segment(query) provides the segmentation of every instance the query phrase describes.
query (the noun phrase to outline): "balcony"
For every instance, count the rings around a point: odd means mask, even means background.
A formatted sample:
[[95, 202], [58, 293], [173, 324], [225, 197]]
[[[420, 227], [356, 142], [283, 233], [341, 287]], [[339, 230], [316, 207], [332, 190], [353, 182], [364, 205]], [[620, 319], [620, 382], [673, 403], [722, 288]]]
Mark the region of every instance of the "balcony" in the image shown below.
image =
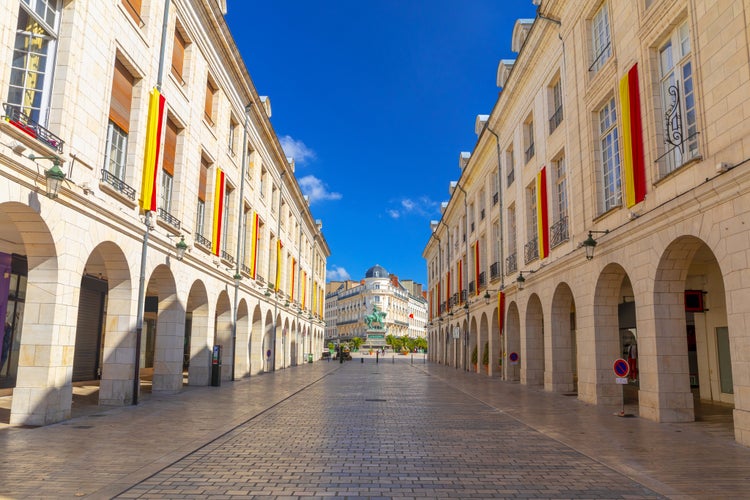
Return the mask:
[[202, 235], [196, 232], [195, 237], [195, 242], [199, 245], [205, 248], [210, 250], [211, 248], [211, 241]]
[[114, 190], [131, 200], [135, 200], [136, 193], [135, 189], [124, 182], [105, 169], [101, 169], [101, 173], [102, 175], [101, 182], [109, 186]]
[[242, 264], [241, 267], [241, 272], [249, 276], [250, 274], [250, 268], [246, 264]]
[[493, 194], [492, 203], [493, 206], [498, 204], [499, 198], [499, 193], [497, 192]]
[[552, 115], [549, 120], [549, 133], [552, 134], [563, 120], [563, 110], [562, 106], [559, 106]]
[[550, 246], [554, 248], [569, 239], [568, 228], [568, 217], [564, 216], [550, 227]]
[[500, 275], [500, 264], [499, 262], [495, 262], [490, 265], [490, 279], [493, 280], [499, 277]]
[[3, 107], [6, 114], [1, 118], [44, 145], [51, 148], [59, 154], [63, 154], [63, 149], [64, 141], [44, 127], [33, 120], [29, 116], [22, 112], [18, 106], [4, 102]]
[[538, 239], [539, 238], [535, 237], [528, 241], [524, 246], [524, 259], [525, 265], [539, 258], [538, 247]]
[[233, 265], [235, 264], [235, 260], [234, 256], [223, 250], [221, 252], [221, 259]]
[[469, 293], [473, 293], [472, 294], [476, 291], [475, 282], [473, 281], [472, 280], [469, 284]]
[[178, 230], [180, 229], [181, 225], [181, 221], [162, 208], [160, 206], [157, 210], [158, 218], [163, 221], [170, 226]]
[[517, 261], [517, 254], [513, 253], [505, 259], [506, 275], [509, 275], [516, 272], [518, 270]]
[[479, 289], [483, 289], [486, 285], [486, 274], [484, 271], [479, 274], [478, 285]]
[[507, 187], [509, 187], [513, 184], [514, 180], [514, 168], [511, 167], [508, 172], [507, 177]]
[[525, 162], [527, 163], [534, 157], [535, 153], [535, 146], [533, 142], [532, 142], [525, 151], [524, 154]]

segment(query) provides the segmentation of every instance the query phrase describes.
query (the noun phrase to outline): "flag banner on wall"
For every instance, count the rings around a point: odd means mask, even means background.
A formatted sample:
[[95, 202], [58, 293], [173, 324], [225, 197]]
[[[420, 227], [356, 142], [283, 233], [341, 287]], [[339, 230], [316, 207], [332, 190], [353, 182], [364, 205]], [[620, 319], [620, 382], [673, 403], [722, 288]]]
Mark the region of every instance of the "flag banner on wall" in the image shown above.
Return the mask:
[[475, 285], [476, 283], [475, 289], [477, 297], [480, 293], [480, 252], [479, 243], [478, 239], [474, 245], [475, 259]]
[[257, 261], [258, 250], [259, 232], [259, 216], [257, 212], [254, 212], [252, 221], [251, 252], [251, 270], [250, 274], [252, 279], [256, 279]]
[[277, 247], [276, 266], [275, 289], [277, 292], [280, 288], [281, 274], [282, 269], [281, 266], [281, 261], [282, 251], [283, 245], [280, 240], [277, 240]]
[[145, 211], [156, 211], [156, 206], [157, 180], [159, 156], [161, 145], [161, 140], [165, 103], [165, 99], [156, 87], [150, 93], [147, 121], [146, 141], [140, 203], [140, 208]]
[[503, 290], [498, 293], [498, 328], [501, 335], [503, 332], [504, 323], [505, 295]]
[[548, 210], [547, 193], [546, 170], [546, 166], [544, 166], [537, 175], [536, 187], [537, 189], [537, 216], [538, 248], [539, 258], [544, 260], [549, 254], [549, 227]]
[[637, 63], [620, 79], [619, 90], [622, 110], [623, 160], [627, 208], [631, 207], [645, 199], [646, 191], [646, 181], [640, 101]]
[[214, 194], [214, 208], [212, 230], [212, 254], [219, 256], [221, 247], [222, 224], [223, 220], [225, 180], [225, 175], [222, 170], [217, 168], [216, 173], [216, 178]]

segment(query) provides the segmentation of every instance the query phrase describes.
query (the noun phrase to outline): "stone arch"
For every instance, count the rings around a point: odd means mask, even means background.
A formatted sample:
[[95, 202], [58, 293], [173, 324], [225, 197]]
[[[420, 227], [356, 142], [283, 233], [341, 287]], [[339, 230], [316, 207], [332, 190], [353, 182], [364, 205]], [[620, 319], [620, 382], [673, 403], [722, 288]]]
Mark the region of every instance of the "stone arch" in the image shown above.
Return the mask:
[[146, 289], [146, 301], [144, 317], [144, 328], [141, 341], [141, 358], [144, 362], [142, 365], [141, 378], [152, 368], [152, 391], [176, 392], [183, 386], [182, 366], [184, 355], [184, 330], [185, 310], [178, 297], [173, 273], [167, 265], [161, 264], [156, 267], [152, 273]]
[[504, 358], [505, 364], [505, 374], [506, 380], [516, 381], [520, 381], [520, 361], [514, 362], [509, 360], [510, 354], [515, 353], [520, 357], [521, 353], [521, 334], [520, 315], [517, 303], [513, 301], [509, 303], [506, 318], [505, 333], [506, 331], [506, 347], [507, 351]]
[[248, 349], [250, 362], [249, 369], [251, 374], [262, 372], [263, 360], [263, 332], [264, 334], [262, 311], [260, 306], [258, 303], [253, 310], [251, 333], [248, 344]]
[[197, 279], [192, 285], [188, 294], [186, 310], [185, 331], [184, 350], [187, 355], [183, 365], [187, 364], [188, 380], [188, 385], [205, 386], [210, 383], [210, 373], [212, 342], [210, 337], [209, 306], [208, 296], [205, 284]]
[[[478, 371], [481, 365], [479, 341], [479, 332], [476, 317], [471, 317], [467, 349], [467, 369], [476, 372]], [[477, 357], [476, 361], [473, 359], [475, 352]]]
[[275, 333], [275, 325], [272, 312], [269, 310], [266, 315], [264, 328], [263, 345], [261, 352], [261, 358], [263, 365], [263, 371], [268, 372], [272, 371], [274, 368], [274, 358], [275, 348], [273, 344]]
[[249, 375], [250, 358], [248, 348], [250, 331], [249, 327], [248, 306], [246, 299], [241, 299], [237, 307], [236, 330], [236, 335], [234, 343], [237, 352], [234, 358], [236, 363], [234, 379], [242, 378]]
[[490, 316], [490, 322], [489, 345], [490, 350], [489, 357], [489, 361], [490, 375], [497, 376], [495, 375], [501, 374], [502, 367], [501, 361], [503, 353], [503, 333], [499, 327], [498, 318], [498, 308], [495, 307]]
[[551, 365], [549, 370], [545, 373], [545, 388], [550, 391], [561, 392], [575, 392], [577, 385], [577, 373], [575, 325], [575, 304], [572, 292], [567, 283], [561, 282], [556, 287], [552, 299], [548, 345], [550, 346]]
[[526, 310], [525, 327], [525, 334], [521, 338], [522, 341], [521, 346], [522, 353], [521, 366], [521, 383], [528, 385], [540, 385], [544, 384], [545, 364], [544, 323], [544, 316], [541, 301], [538, 295], [534, 293], [529, 298]]
[[[489, 375], [490, 365], [492, 358], [490, 352], [491, 346], [490, 346], [489, 323], [486, 313], [482, 313], [479, 325], [479, 337], [478, 360], [478, 367], [481, 373]], [[484, 363], [486, 357], [488, 363], [486, 366]]]

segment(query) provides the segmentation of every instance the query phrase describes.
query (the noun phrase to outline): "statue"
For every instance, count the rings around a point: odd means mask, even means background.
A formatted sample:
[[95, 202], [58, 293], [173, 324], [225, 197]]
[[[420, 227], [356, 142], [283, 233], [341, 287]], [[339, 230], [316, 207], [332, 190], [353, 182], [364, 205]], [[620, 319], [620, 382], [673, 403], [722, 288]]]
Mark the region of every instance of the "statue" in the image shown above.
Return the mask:
[[[384, 320], [386, 313], [377, 309], [377, 306], [373, 306], [373, 313], [364, 316], [364, 320], [369, 330], [374, 329], [384, 329]], [[379, 326], [374, 326], [376, 324]]]

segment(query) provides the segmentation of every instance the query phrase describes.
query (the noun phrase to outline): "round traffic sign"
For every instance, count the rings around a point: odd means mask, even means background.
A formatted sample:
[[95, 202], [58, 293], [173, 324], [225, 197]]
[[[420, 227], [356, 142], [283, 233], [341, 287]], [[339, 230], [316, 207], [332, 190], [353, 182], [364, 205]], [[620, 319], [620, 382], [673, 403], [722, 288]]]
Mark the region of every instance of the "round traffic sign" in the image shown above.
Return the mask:
[[514, 352], [511, 352], [509, 355], [509, 360], [513, 363], [514, 363], [518, 362], [519, 358], [519, 357], [518, 353]]
[[271, 357], [271, 353], [272, 353], [270, 349], [268, 350], [267, 350], [266, 354], [267, 358], [270, 358]]
[[629, 375], [630, 368], [628, 363], [625, 359], [619, 358], [615, 360], [613, 365], [613, 369], [616, 376], [622, 378], [627, 377], [628, 373]]

